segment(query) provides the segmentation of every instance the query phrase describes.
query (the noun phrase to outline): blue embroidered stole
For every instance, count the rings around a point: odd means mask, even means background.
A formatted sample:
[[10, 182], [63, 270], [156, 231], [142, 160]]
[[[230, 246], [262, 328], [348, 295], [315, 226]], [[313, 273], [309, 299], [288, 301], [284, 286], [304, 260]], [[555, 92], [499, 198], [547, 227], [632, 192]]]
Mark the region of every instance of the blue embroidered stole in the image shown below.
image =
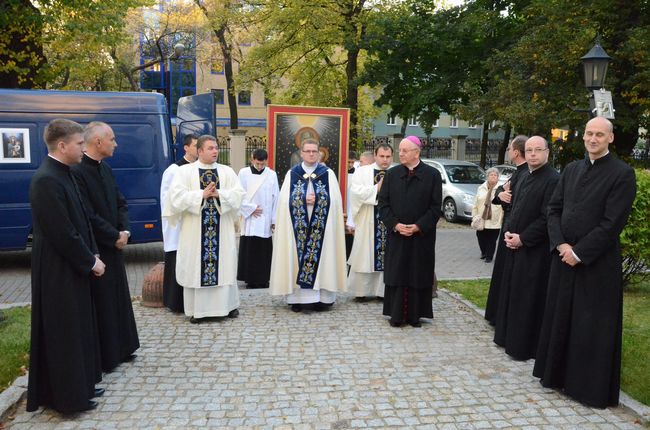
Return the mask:
[[[290, 181], [290, 196], [289, 200], [291, 220], [296, 244], [299, 267], [296, 284], [305, 289], [313, 289], [321, 255], [325, 229], [330, 205], [330, 199], [327, 167], [319, 165], [313, 173], [309, 175], [303, 170], [301, 163], [291, 168]], [[309, 181], [314, 189], [315, 201], [311, 217], [308, 216], [306, 200]]]
[[[388, 237], [387, 230], [380, 218], [379, 209], [378, 205], [374, 205], [374, 271], [384, 271], [384, 259]], [[373, 184], [376, 185], [384, 176], [386, 171], [382, 170], [374, 169], [374, 174], [373, 176], [374, 180]]]
[[[219, 231], [220, 215], [217, 208], [217, 199], [213, 198], [209, 198], [204, 204], [201, 214], [201, 287], [205, 287], [218, 285], [218, 268], [219, 246]], [[203, 191], [212, 181], [216, 184], [216, 189], [220, 188], [218, 173], [217, 169], [205, 169], [199, 168], [200, 187]]]

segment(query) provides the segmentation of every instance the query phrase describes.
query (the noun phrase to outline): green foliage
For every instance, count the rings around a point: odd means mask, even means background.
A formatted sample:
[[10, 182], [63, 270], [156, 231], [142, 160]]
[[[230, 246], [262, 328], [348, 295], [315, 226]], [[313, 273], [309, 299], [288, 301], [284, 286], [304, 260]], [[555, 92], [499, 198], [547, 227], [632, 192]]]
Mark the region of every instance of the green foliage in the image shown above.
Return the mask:
[[623, 262], [623, 277], [625, 286], [633, 280], [640, 280], [647, 279], [650, 275], [647, 270], [650, 268], [650, 170], [636, 169], [637, 191], [631, 214], [625, 227], [620, 237]]
[[468, 280], [466, 281], [438, 281], [438, 287], [447, 289], [448, 290], [459, 294], [478, 307], [484, 309], [486, 306], [490, 280]]
[[2, 311], [4, 318], [0, 323], [0, 392], [10, 386], [14, 379], [24, 373], [29, 361], [30, 331], [30, 323], [31, 309], [27, 307], [6, 309]]
[[634, 282], [634, 285], [626, 289], [624, 298], [622, 352], [621, 387], [625, 392], [646, 405], [650, 405], [650, 281], [647, 279], [641, 282]]

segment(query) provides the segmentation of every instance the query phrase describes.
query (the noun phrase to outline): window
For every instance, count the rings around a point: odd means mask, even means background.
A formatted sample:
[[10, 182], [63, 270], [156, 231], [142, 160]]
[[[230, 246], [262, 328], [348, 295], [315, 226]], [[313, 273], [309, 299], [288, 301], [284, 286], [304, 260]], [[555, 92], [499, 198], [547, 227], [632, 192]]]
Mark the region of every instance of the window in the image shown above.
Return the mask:
[[409, 119], [407, 125], [410, 126], [418, 126], [418, 123], [416, 118], [414, 117], [410, 118]]
[[241, 105], [251, 105], [251, 92], [246, 90], [244, 91], [240, 91], [238, 94], [238, 104]]
[[396, 125], [396, 115], [388, 114], [387, 117], [386, 125]]
[[225, 97], [225, 93], [224, 89], [211, 89], [211, 91], [214, 95], [214, 98], [215, 104], [224, 104]]
[[439, 127], [439, 119], [436, 119], [435, 124], [434, 122], [433, 127]]
[[272, 102], [270, 98], [266, 97], [264, 99], [264, 104], [265, 106], [271, 104]]
[[451, 118], [450, 116], [450, 128], [458, 128], [458, 121], [456, 117], [452, 116]]
[[471, 129], [476, 129], [477, 127], [477, 125], [475, 124], [469, 124], [468, 128], [469, 127]]
[[224, 74], [223, 62], [219, 57], [218, 59], [212, 60], [211, 63], [211, 73], [214, 74]]

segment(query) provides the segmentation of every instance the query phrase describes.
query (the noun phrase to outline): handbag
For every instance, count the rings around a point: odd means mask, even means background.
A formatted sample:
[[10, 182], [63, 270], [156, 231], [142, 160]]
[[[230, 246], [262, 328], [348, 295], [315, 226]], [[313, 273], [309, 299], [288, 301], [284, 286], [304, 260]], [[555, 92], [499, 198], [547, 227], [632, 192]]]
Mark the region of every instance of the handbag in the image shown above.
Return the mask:
[[481, 215], [475, 215], [472, 219], [471, 224], [471, 228], [475, 230], [480, 231], [484, 230], [485, 225], [485, 221], [482, 217]]

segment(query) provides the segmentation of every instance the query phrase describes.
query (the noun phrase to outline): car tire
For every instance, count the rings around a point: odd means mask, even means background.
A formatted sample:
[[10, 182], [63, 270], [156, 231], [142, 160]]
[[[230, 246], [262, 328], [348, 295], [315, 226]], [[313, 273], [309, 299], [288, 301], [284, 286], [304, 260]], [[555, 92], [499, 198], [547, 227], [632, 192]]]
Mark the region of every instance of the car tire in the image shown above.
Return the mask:
[[444, 200], [443, 207], [443, 215], [446, 221], [451, 222], [455, 222], [457, 219], [457, 207], [455, 202], [452, 198], [448, 198]]

